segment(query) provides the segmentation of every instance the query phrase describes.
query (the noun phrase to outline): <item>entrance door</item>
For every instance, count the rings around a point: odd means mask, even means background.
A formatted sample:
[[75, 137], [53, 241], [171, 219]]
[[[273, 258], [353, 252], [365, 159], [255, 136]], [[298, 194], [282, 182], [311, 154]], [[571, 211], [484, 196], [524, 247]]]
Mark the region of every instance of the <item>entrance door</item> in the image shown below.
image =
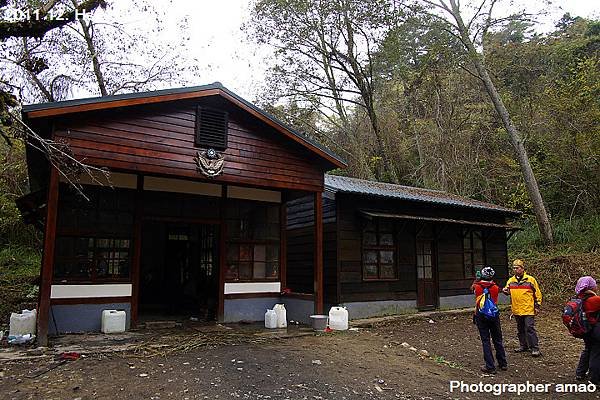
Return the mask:
[[147, 318], [161, 317], [182, 318], [194, 317], [200, 320], [215, 320], [217, 315], [218, 295], [218, 225], [205, 224], [166, 223], [160, 221], [145, 221], [142, 242], [142, 254], [140, 288], [140, 314]]
[[425, 240], [419, 239], [416, 241], [417, 275], [417, 307], [420, 309], [433, 309], [437, 307], [437, 299], [436, 270], [434, 252], [434, 244], [433, 240]]

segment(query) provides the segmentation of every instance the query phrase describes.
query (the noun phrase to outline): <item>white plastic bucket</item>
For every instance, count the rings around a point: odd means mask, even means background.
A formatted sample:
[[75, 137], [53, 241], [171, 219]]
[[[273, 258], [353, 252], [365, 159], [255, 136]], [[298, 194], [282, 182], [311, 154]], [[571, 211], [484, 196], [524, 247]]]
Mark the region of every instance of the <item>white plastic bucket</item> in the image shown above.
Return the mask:
[[348, 311], [343, 307], [331, 307], [329, 314], [329, 327], [334, 330], [348, 330]]

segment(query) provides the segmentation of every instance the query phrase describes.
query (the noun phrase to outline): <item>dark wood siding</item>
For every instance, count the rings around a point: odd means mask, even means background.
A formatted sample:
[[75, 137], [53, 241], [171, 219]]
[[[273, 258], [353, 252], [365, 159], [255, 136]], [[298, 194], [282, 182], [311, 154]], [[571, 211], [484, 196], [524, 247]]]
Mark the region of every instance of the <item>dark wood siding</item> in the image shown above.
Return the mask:
[[55, 138], [67, 140], [76, 156], [85, 159], [89, 163], [118, 170], [129, 170], [152, 174], [168, 175], [202, 179], [202, 175], [197, 171], [194, 157], [198, 148], [194, 147], [195, 105], [208, 102], [211, 107], [221, 107], [229, 111], [228, 135], [228, 147], [225, 153], [225, 167], [223, 175], [211, 181], [237, 183], [265, 187], [300, 189], [315, 191], [323, 188], [323, 164], [315, 162], [316, 156], [269, 127], [263, 124], [225, 102], [210, 104], [215, 100], [204, 99], [194, 103], [189, 101], [162, 104], [158, 106], [139, 106], [118, 110], [96, 111], [68, 117], [57, 122], [55, 129]]
[[[313, 293], [313, 272], [314, 236], [314, 215], [313, 196], [311, 195], [287, 202], [287, 284], [294, 292]], [[336, 255], [337, 251], [336, 242], [336, 209], [334, 200], [323, 198], [323, 257], [324, 279], [324, 303], [332, 305], [337, 304], [337, 264]]]
[[391, 281], [362, 281], [362, 220], [357, 211], [362, 208], [369, 208], [373, 209], [374, 201], [357, 197], [345, 197], [338, 195], [339, 207], [338, 221], [339, 225], [340, 265], [341, 302], [371, 301], [380, 300], [403, 300], [416, 298], [415, 240], [414, 242], [415, 226], [413, 221], [400, 222], [398, 226], [397, 243], [399, 251], [396, 258], [399, 279]]
[[[504, 216], [476, 211], [437, 207], [425, 204], [418, 205], [400, 201], [377, 199], [337, 193], [339, 212], [338, 216], [339, 232], [338, 236], [340, 265], [341, 302], [416, 299], [416, 265], [415, 242], [417, 230], [422, 222], [411, 220], [398, 220], [396, 224], [398, 245], [397, 262], [399, 279], [395, 281], [386, 281], [370, 282], [362, 280], [361, 241], [363, 219], [358, 210], [374, 210], [405, 214], [499, 223], [504, 223]], [[468, 294], [472, 279], [464, 277], [462, 227], [456, 224], [426, 223], [431, 229], [437, 251], [439, 296], [447, 296]], [[486, 262], [497, 271], [497, 283], [504, 283], [508, 272], [507, 267], [506, 233], [501, 229], [483, 229], [485, 238]]]
[[438, 227], [437, 249], [438, 255], [438, 266], [439, 292], [442, 297], [469, 293], [469, 289], [474, 279], [464, 277], [463, 249], [462, 226], [446, 224]]

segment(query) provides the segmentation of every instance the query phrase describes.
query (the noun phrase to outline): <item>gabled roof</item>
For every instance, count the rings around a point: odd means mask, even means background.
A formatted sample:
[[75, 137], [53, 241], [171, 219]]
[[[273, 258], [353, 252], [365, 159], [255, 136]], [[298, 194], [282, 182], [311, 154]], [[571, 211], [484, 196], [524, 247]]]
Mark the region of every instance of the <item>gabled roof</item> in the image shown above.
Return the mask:
[[516, 216], [520, 214], [518, 211], [503, 207], [494, 204], [471, 199], [441, 191], [379, 182], [347, 177], [325, 174], [325, 189], [331, 192], [353, 193], [368, 196], [391, 198], [426, 203], [469, 208], [500, 212]]
[[221, 83], [216, 82], [208, 85], [134, 93], [45, 103], [27, 105], [23, 106], [23, 114], [28, 119], [51, 117], [89, 111], [163, 102], [212, 96], [221, 96], [296, 142], [317, 154], [339, 168], [343, 168], [348, 165], [341, 157], [317, 142], [307, 137], [293, 128], [224, 87]]

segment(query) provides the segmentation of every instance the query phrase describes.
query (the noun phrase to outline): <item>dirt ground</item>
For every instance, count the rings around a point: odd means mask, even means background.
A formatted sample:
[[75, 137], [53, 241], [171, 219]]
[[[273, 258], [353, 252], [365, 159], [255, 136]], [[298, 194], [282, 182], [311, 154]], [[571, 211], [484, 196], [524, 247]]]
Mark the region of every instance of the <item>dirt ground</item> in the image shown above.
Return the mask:
[[[543, 355], [540, 359], [512, 352], [518, 346], [515, 324], [508, 311], [503, 312], [502, 323], [510, 370], [489, 376], [478, 371], [483, 363], [479, 337], [468, 313], [447, 313], [361, 321], [358, 330], [325, 334], [317, 334], [291, 326], [288, 332], [268, 331], [256, 326], [213, 327], [209, 329], [188, 328], [139, 332], [123, 336], [89, 336], [73, 335], [55, 341], [52, 354], [75, 349], [86, 357], [60, 364], [50, 355], [14, 359], [15, 353], [0, 353], [0, 399], [369, 399], [480, 399], [501, 397], [510, 399], [555, 398], [576, 399], [598, 398], [597, 393], [556, 393], [556, 384], [574, 383], [574, 369], [583, 343], [568, 335], [560, 320], [560, 307], [547, 307], [536, 321]], [[452, 380], [477, 385], [482, 382], [481, 390], [499, 388], [499, 384], [514, 384], [512, 393], [509, 385], [505, 385], [505, 394], [461, 392], [457, 389], [449, 391]], [[516, 394], [516, 384], [548, 384], [548, 392]], [[69, 343], [86, 343], [72, 348]]]

